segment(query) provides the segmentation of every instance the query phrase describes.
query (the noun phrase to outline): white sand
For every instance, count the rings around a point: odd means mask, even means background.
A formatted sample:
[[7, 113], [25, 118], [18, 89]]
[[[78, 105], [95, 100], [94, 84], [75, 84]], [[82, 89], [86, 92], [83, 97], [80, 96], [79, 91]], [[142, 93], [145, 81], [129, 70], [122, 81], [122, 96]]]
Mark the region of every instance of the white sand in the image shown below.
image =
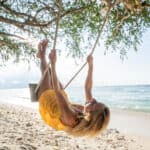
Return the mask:
[[111, 121], [109, 125], [109, 127], [114, 128], [118, 127], [117, 128], [118, 130], [122, 132], [127, 134], [130, 133], [131, 135], [144, 136], [148, 138], [150, 138], [150, 113], [138, 112], [129, 111], [123, 110], [112, 110], [111, 113]]
[[[136, 142], [143, 146], [141, 147], [145, 150], [150, 150], [150, 113], [138, 112], [123, 110], [112, 110], [111, 113], [111, 120], [108, 127], [111, 128], [115, 128], [125, 135], [126, 135], [131, 138], [136, 140]], [[132, 145], [129, 145], [132, 147], [129, 149], [133, 150]]]
[[[118, 130], [119, 125], [118, 124], [119, 120], [116, 120], [114, 111], [112, 113], [112, 119], [114, 119], [114, 122], [111, 122], [109, 127], [113, 126], [118, 129], [111, 129], [106, 130], [103, 134], [95, 138], [76, 138], [69, 136], [64, 132], [56, 131], [44, 124], [37, 110], [31, 108], [27, 108], [19, 106], [4, 104], [0, 103], [0, 150], [78, 150], [76, 149], [83, 150], [149, 150], [150, 145], [147, 141], [148, 137], [146, 138], [140, 135], [136, 135], [131, 137], [131, 134], [126, 133], [122, 133]], [[120, 111], [119, 115], [124, 116]]]

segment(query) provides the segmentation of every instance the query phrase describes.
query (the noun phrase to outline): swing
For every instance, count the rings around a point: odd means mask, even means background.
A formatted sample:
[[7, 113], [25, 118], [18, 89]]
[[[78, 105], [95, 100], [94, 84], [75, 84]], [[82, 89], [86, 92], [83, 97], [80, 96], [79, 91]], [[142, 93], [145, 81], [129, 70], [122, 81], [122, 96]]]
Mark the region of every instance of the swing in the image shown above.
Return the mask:
[[[43, 75], [38, 84], [29, 84], [31, 99], [32, 102], [36, 102], [38, 101], [37, 94], [39, 88], [46, 75], [47, 71], [48, 71], [51, 64], [51, 62], [49, 62], [43, 74]], [[108, 9], [104, 19], [103, 24], [99, 26], [99, 30], [96, 40], [92, 49], [90, 53], [92, 56], [94, 52], [98, 42], [103, 30], [106, 23], [111, 9], [115, 4], [115, 1]], [[55, 49], [57, 40], [58, 29], [59, 25], [60, 18], [62, 7], [62, 2], [63, 1], [59, 0], [59, 8], [58, 15], [56, 21], [56, 27], [54, 41], [53, 45], [53, 49]], [[87, 64], [87, 62], [85, 62], [81, 67], [74, 75], [67, 83], [64, 87], [63, 89], [66, 89], [69, 85], [76, 77], [82, 70]], [[52, 80], [52, 84], [53, 86], [53, 82]]]

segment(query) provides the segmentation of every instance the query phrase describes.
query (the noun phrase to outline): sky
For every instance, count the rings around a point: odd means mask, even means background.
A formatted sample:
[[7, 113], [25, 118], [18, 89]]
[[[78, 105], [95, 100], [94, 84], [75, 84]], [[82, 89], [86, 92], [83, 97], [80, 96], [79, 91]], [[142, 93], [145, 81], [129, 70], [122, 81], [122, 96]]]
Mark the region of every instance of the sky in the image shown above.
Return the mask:
[[[124, 62], [120, 58], [119, 54], [117, 53], [107, 53], [107, 55], [104, 55], [104, 50], [105, 48], [103, 46], [97, 47], [93, 55], [94, 59], [93, 83], [94, 86], [113, 85], [122, 85], [145, 84], [150, 84], [150, 43], [150, 30], [144, 34], [143, 38], [143, 42], [140, 47], [139, 45], [138, 52], [133, 51], [135, 50], [130, 50], [128, 54], [127, 53], [128, 58], [125, 58]], [[29, 65], [24, 63], [14, 64], [8, 63], [7, 67], [1, 67], [0, 70], [0, 88], [12, 88], [27, 87], [29, 83], [37, 83], [40, 78], [40, 72], [38, 66], [34, 64], [30, 64], [30, 68], [29, 70]], [[78, 70], [86, 60], [86, 57], [81, 61], [78, 62], [79, 66], [78, 64], [77, 66], [73, 58], [66, 58], [63, 54], [60, 56], [58, 56], [57, 63], [57, 70], [58, 76], [64, 86], [70, 79]], [[84, 86], [85, 79], [87, 74], [87, 65], [70, 85], [73, 86]]]

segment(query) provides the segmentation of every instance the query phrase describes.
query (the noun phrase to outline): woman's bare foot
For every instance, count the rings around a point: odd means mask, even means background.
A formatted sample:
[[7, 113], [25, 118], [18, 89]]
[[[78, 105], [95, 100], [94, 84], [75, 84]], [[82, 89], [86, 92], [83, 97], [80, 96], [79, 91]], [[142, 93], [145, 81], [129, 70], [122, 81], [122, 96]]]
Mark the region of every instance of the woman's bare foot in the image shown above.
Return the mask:
[[38, 45], [38, 50], [37, 55], [36, 53], [37, 58], [41, 58], [45, 57], [46, 47], [47, 49], [48, 44], [48, 40], [46, 39], [44, 40], [42, 40]]

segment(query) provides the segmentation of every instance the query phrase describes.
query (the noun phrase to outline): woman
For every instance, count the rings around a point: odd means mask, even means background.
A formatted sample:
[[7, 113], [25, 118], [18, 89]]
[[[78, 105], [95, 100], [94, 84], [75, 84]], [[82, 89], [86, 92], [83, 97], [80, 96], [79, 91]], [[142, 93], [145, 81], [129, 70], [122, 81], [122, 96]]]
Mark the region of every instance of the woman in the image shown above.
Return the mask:
[[[56, 51], [54, 50], [53, 49], [49, 55], [49, 58], [51, 62], [51, 67], [47, 73], [38, 91], [39, 107], [39, 109], [41, 116], [45, 122], [47, 124], [53, 128], [57, 130], [62, 130], [67, 132], [75, 136], [86, 136], [84, 135], [92, 136], [97, 134], [104, 129], [105, 129], [108, 124], [110, 117], [110, 112], [108, 108], [103, 104], [98, 102], [93, 98], [91, 90], [92, 90], [92, 83], [93, 63], [93, 59], [92, 55], [87, 56], [88, 68], [88, 73], [85, 84], [85, 91], [86, 105], [84, 106], [76, 104], [72, 104], [72, 103], [68, 101], [67, 95], [63, 89], [62, 85], [58, 80], [55, 67], [56, 65]], [[47, 64], [45, 56], [46, 49], [48, 44], [48, 40], [44, 40], [39, 43], [37, 57], [40, 58], [41, 62], [41, 69], [42, 75], [47, 66]]]

